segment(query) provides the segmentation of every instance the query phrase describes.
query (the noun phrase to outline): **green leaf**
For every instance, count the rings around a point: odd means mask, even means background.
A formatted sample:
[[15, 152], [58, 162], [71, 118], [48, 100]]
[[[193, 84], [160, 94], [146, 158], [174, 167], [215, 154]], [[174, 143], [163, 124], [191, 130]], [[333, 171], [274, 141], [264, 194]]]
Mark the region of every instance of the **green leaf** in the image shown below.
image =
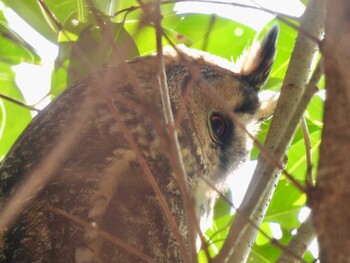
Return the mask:
[[[307, 168], [305, 148], [305, 144], [303, 139], [301, 139], [297, 142], [293, 143], [289, 150], [288, 155], [287, 171], [292, 174], [297, 179], [302, 181], [306, 181]], [[318, 152], [321, 141], [321, 130], [319, 129], [310, 134], [311, 146], [312, 161], [313, 168], [313, 172], [315, 175], [318, 162], [319, 153]]]
[[209, 245], [208, 249], [212, 257], [214, 257], [218, 252], [221, 248], [227, 236], [229, 228], [233, 221], [234, 217], [228, 213], [227, 214], [220, 217], [219, 218], [215, 217], [215, 219], [211, 228], [209, 228], [206, 232], [206, 237], [208, 238], [207, 242]]
[[268, 224], [268, 222], [263, 222], [260, 226], [259, 228], [260, 230], [258, 233], [255, 243], [259, 246], [265, 245], [266, 244], [270, 242], [270, 239], [268, 238], [260, 232], [260, 231], [264, 231], [262, 232], [270, 237], [272, 237], [272, 232]]
[[305, 115], [306, 119], [309, 121], [310, 125], [312, 124], [316, 126], [320, 129], [323, 127], [323, 113], [324, 103], [323, 99], [320, 96], [316, 95], [312, 98], [312, 99], [308, 107], [307, 111]]
[[[130, 59], [139, 55], [136, 45], [131, 37], [121, 23], [113, 23], [107, 21], [103, 22], [105, 26], [103, 30], [98, 26], [86, 23], [84, 28], [82, 24], [77, 24], [76, 28], [71, 27], [70, 30], [73, 34], [77, 34], [78, 38], [76, 42], [64, 42], [60, 43], [59, 55], [56, 61], [55, 71], [52, 77], [52, 94], [57, 95], [66, 87], [79, 80], [91, 73], [89, 69], [100, 69], [106, 65], [111, 64], [117, 64], [127, 59]], [[64, 70], [68, 67], [68, 73]]]
[[[269, 128], [271, 123], [271, 117], [270, 119], [263, 121], [260, 126], [260, 129], [256, 137], [259, 142], [264, 142], [266, 138], [268, 131]], [[250, 158], [253, 160], [257, 159], [260, 152], [260, 151], [255, 145], [252, 151], [251, 150], [251, 154]]]
[[[37, 0], [15, 0], [17, 1], [9, 0], [2, 0], [6, 5], [12, 8], [15, 12], [38, 32], [49, 40], [53, 42], [57, 42], [57, 36], [58, 32], [56, 27], [52, 23], [47, 16], [40, 7]], [[45, 1], [46, 3], [50, 1]]]
[[[262, 263], [269, 263], [276, 262], [278, 256], [282, 253], [281, 249], [273, 245], [272, 244], [271, 242], [267, 242], [262, 245], [258, 245], [255, 243], [247, 261], [247, 262]], [[281, 231], [283, 232], [283, 237], [277, 241], [283, 244], [287, 244], [291, 238], [291, 234], [285, 231]]]
[[[32, 118], [29, 110], [23, 107], [17, 105], [9, 101], [4, 99], [0, 99], [0, 159], [5, 155], [12, 145], [17, 138]], [[24, 100], [22, 95], [20, 91], [16, 85], [14, 79], [15, 75], [11, 69], [9, 65], [0, 62], [0, 94], [5, 95], [9, 97], [23, 102]]]
[[[59, 29], [56, 23], [52, 18], [53, 16], [61, 26], [65, 25], [68, 20], [74, 20], [78, 22], [88, 22], [89, 18], [88, 17], [90, 8], [86, 0], [62, 0], [58, 2], [55, 0], [47, 0], [43, 1], [44, 8], [39, 4], [37, 0], [4, 0], [4, 3], [10, 7], [30, 25], [41, 34], [49, 40], [55, 43], [58, 41]], [[113, 7], [115, 0], [105, 0], [101, 1], [94, 1], [94, 3], [100, 11], [108, 11], [110, 7]]]
[[2, 12], [0, 12], [0, 61], [7, 63], [12, 65], [22, 63], [20, 62], [25, 62], [38, 64], [42, 61], [36, 52], [26, 41], [13, 31], [9, 27], [5, 18]]
[[[109, 16], [112, 16], [115, 12], [117, 8], [119, 3], [122, 3], [127, 4], [125, 0], [121, 1], [115, 0], [92, 0], [94, 7], [101, 11], [103, 13]], [[84, 0], [80, 0], [78, 1], [85, 2], [85, 0]]]
[[180, 15], [171, 15], [164, 18], [163, 23], [164, 26], [171, 28], [175, 31], [191, 40], [194, 43], [190, 46], [197, 49], [203, 49], [203, 48], [207, 42], [206, 51], [231, 60], [232, 58], [236, 59], [240, 56], [244, 49], [254, 39], [256, 32], [250, 28], [244, 25], [234, 21], [217, 16], [201, 14], [184, 14]]
[[294, 47], [295, 41], [297, 34], [296, 30], [285, 24], [277, 20], [273, 20], [269, 26], [273, 24], [278, 24], [280, 30], [279, 35], [277, 42], [277, 52], [276, 56], [275, 61], [270, 74], [270, 78], [274, 78], [278, 79], [283, 80], [289, 64], [290, 57]]
[[306, 6], [308, 4], [309, 0], [300, 0], [300, 2], [301, 2]]
[[[270, 205], [266, 214], [265, 218], [265, 222], [272, 222], [279, 223], [282, 229], [290, 230], [296, 228], [300, 225], [298, 218], [299, 211], [306, 201], [305, 195], [298, 190], [295, 186], [286, 179], [281, 178], [279, 181]], [[304, 198], [304, 202], [300, 202], [300, 198]]]
[[[218, 253], [222, 246], [224, 241], [227, 236], [229, 228], [233, 221], [235, 216], [231, 214], [232, 208], [226, 201], [221, 198], [219, 198], [215, 204], [214, 211], [214, 220], [212, 226], [206, 231], [205, 235], [207, 238], [208, 249], [210, 253], [211, 257], [215, 257]], [[231, 193], [229, 192], [225, 194], [226, 198], [231, 199]], [[205, 258], [205, 253], [201, 257]], [[199, 262], [205, 262], [204, 260]]]

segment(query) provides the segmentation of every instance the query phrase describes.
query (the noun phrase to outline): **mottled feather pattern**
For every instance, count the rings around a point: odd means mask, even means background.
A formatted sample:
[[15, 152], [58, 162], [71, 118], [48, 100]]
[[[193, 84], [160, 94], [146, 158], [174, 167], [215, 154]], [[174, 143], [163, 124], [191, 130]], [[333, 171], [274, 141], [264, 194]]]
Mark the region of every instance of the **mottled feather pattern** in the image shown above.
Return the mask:
[[[114, 66], [109, 66], [97, 74], [103, 83], [98, 83], [96, 77], [90, 76], [68, 88], [52, 103], [35, 117], [14, 145], [0, 166], [0, 207], [3, 207], [21, 183], [65, 137], [65, 132], [84, 114], [87, 120], [80, 128], [79, 138], [65, 157], [65, 161], [48, 183], [42, 186], [38, 193], [15, 221], [1, 236], [0, 262], [115, 262], [136, 263], [145, 261], [112, 243], [91, 228], [85, 228], [73, 221], [48, 209], [54, 207], [62, 210], [102, 229], [158, 262], [184, 262], [177, 240], [161, 209], [158, 198], [148, 183], [135, 153], [127, 141], [124, 133], [114, 114], [106, 105], [106, 98], [113, 102], [152, 173], [170, 209], [186, 246], [190, 247], [190, 240], [183, 199], [176, 179], [168, 158], [168, 148], [163, 136], [166, 132], [159, 90], [156, 84], [158, 59], [154, 56], [140, 58]], [[227, 176], [245, 160], [251, 147], [251, 141], [243, 130], [235, 126], [223, 111], [220, 103], [203, 92], [205, 85], [214, 89], [252, 134], [257, 128], [260, 105], [257, 91], [266, 80], [275, 54], [274, 48], [277, 35], [270, 33], [261, 46], [257, 65], [250, 72], [248, 77], [232, 71], [230, 63], [221, 59], [216, 60], [212, 55], [182, 47], [178, 51], [165, 52], [165, 64], [170, 97], [175, 118], [186, 100], [186, 109], [177, 131], [189, 189], [195, 201], [195, 210], [201, 226], [207, 226], [212, 216], [216, 192], [200, 178], [204, 177], [221, 190]], [[223, 137], [215, 135], [210, 118], [215, 112], [230, 129]], [[198, 71], [202, 80], [192, 80], [194, 70]], [[188, 91], [187, 100], [182, 96]]]

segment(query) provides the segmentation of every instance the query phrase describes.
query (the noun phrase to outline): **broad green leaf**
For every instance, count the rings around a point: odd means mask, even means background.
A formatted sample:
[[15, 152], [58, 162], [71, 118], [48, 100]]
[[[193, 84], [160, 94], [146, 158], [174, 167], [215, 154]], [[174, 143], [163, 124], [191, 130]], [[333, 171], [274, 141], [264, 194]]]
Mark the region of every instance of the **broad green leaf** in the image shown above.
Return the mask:
[[[260, 126], [260, 129], [256, 137], [258, 141], [262, 143], [263, 142], [265, 141], [271, 121], [271, 117], [270, 119], [263, 121]], [[250, 158], [253, 160], [257, 159], [260, 152], [260, 150], [255, 146], [251, 152], [251, 154]]]
[[171, 15], [164, 18], [163, 25], [170, 28], [191, 40], [194, 43], [190, 46], [197, 49], [203, 49], [203, 48], [207, 42], [206, 51], [228, 59], [230, 60], [238, 58], [246, 47], [251, 44], [256, 34], [256, 32], [250, 28], [244, 25], [234, 21], [217, 16], [214, 16], [202, 14], [182, 14], [180, 15]]
[[199, 251], [198, 256], [198, 263], [209, 263], [207, 256], [204, 250], [200, 250], [202, 251]]
[[[113, 21], [118, 22], [129, 21], [138, 21], [143, 20], [144, 16], [143, 17], [144, 11], [140, 6], [139, 2], [136, 0], [125, 0], [121, 1], [113, 0], [116, 2], [115, 9], [115, 14], [113, 18]], [[167, 0], [162, 0], [161, 3], [161, 12], [163, 16], [164, 17], [174, 12], [173, 9], [175, 2], [165, 1]], [[144, 1], [145, 5], [148, 11], [148, 12], [152, 13], [154, 9], [156, 1]], [[99, 0], [94, 0], [97, 1]]]
[[[287, 171], [292, 174], [296, 179], [304, 181], [306, 180], [307, 168], [306, 158], [305, 143], [302, 139], [297, 142], [292, 144], [288, 153], [288, 158], [289, 160], [287, 166]], [[319, 146], [321, 142], [321, 131], [319, 130], [310, 134], [311, 145], [312, 163], [313, 173], [315, 174], [318, 162], [318, 154]]]
[[[148, 55], [156, 51], [156, 32], [154, 27], [148, 26], [139, 27], [139, 21], [128, 21], [124, 24], [125, 28], [132, 37], [138, 49], [141, 56]], [[179, 40], [177, 37], [180, 36], [173, 30], [166, 28], [162, 29], [167, 33], [172, 42], [176, 44], [181, 43], [184, 41], [191, 41], [182, 36]], [[163, 36], [162, 42], [163, 46], [169, 45], [169, 43]]]
[[305, 115], [306, 119], [310, 122], [310, 126], [312, 124], [318, 127], [319, 129], [322, 128], [323, 124], [323, 112], [324, 102], [322, 98], [320, 96], [316, 95], [312, 98], [312, 99], [308, 107], [307, 111]]
[[[76, 42], [64, 42], [60, 43], [59, 55], [56, 61], [56, 67], [52, 79], [53, 86], [52, 89], [52, 94], [56, 95], [60, 93], [65, 87], [90, 74], [90, 68], [99, 69], [108, 64], [118, 64], [126, 59], [130, 59], [139, 55], [138, 50], [133, 40], [124, 28], [122, 24], [105, 21], [104, 31], [102, 31], [101, 27], [88, 23], [84, 24], [85, 28], [81, 24], [77, 24], [76, 30], [71, 26], [70, 30], [73, 34], [77, 34], [78, 38]], [[68, 67], [68, 75], [66, 70]]]
[[300, 0], [300, 2], [301, 2], [306, 6], [308, 4], [309, 0]]
[[[110, 28], [108, 33], [109, 37], [108, 36], [103, 33], [99, 27], [95, 26], [88, 27], [81, 33], [77, 42], [76, 43], [80, 50], [86, 57], [90, 64], [89, 66], [95, 69], [99, 69], [108, 64], [117, 64], [127, 59], [130, 59], [138, 55], [138, 50], [132, 39], [125, 30], [121, 24], [112, 23], [114, 24], [110, 24]], [[86, 64], [82, 59], [80, 54], [73, 48], [70, 57], [70, 63], [68, 71], [68, 77], [67, 84], [69, 85], [89, 74], [90, 72]], [[109, 36], [113, 38], [113, 44], [110, 43]]]
[[221, 248], [228, 233], [229, 228], [233, 221], [234, 217], [228, 213], [227, 214], [215, 219], [211, 228], [209, 228], [206, 232], [206, 237], [208, 238], [207, 242], [209, 245], [209, 250], [212, 256], [215, 256]]
[[281, 178], [279, 181], [270, 205], [266, 214], [265, 218], [265, 222], [272, 222], [279, 223], [282, 229], [290, 230], [298, 227], [299, 225], [298, 216], [300, 208], [305, 204], [299, 200], [304, 196], [304, 203], [306, 202], [306, 198], [293, 184], [286, 179]]
[[[57, 37], [58, 31], [57, 29], [50, 20], [40, 7], [37, 0], [2, 0], [6, 5], [10, 7], [23, 19], [36, 30], [50, 41], [55, 42], [57, 41]], [[45, 3], [47, 2], [49, 1], [45, 1]]]
[[[215, 204], [214, 211], [214, 220], [212, 226], [207, 230], [205, 234], [207, 238], [207, 244], [209, 245], [208, 249], [212, 257], [215, 257], [221, 248], [223, 244], [223, 242], [227, 236], [229, 228], [233, 221], [235, 216], [231, 214], [232, 208], [226, 201], [221, 198], [219, 198]], [[225, 194], [227, 199], [231, 200], [231, 193], [229, 192]], [[204, 257], [204, 255], [201, 256]]]
[[[268, 224], [268, 222], [264, 222], [260, 225], [259, 230], [255, 243], [259, 246], [265, 245], [266, 244], [270, 242], [270, 238], [267, 238], [270, 237], [272, 237], [272, 233], [270, 228]], [[264, 234], [265, 234], [269, 237], [266, 237], [266, 236], [261, 233], [262, 230]]]
[[[261, 245], [259, 245], [255, 243], [247, 261], [247, 262], [260, 263], [269, 263], [276, 262], [278, 256], [282, 253], [281, 249], [275, 246], [270, 242], [268, 242]], [[287, 231], [282, 231], [283, 233], [283, 237], [277, 241], [280, 243], [286, 245], [289, 241], [291, 237], [290, 233], [286, 232]]]
[[278, 24], [280, 30], [279, 35], [277, 42], [277, 52], [276, 56], [275, 61], [270, 74], [270, 78], [275, 78], [283, 80], [288, 67], [292, 51], [294, 47], [295, 41], [297, 34], [296, 30], [285, 24], [276, 20], [275, 20], [270, 23], [273, 24]]
[[[45, 7], [42, 7], [37, 0], [4, 0], [4, 3], [13, 9], [18, 14], [29, 24], [36, 30], [49, 40], [57, 44], [58, 39], [59, 29], [52, 17], [54, 17], [61, 26], [65, 25], [68, 19], [73, 19], [73, 14], [76, 21], [84, 22], [88, 22], [89, 9], [88, 1], [84, 0], [62, 0], [58, 2], [55, 0], [47, 0], [43, 1]], [[94, 4], [99, 10], [103, 12], [107, 11], [111, 8], [115, 8], [115, 0], [108, 0], [98, 1], [94, 0]]]
[[34, 49], [27, 43], [20, 36], [10, 29], [4, 16], [2, 12], [0, 12], [0, 61], [13, 65], [18, 64], [22, 62], [36, 63], [37, 64], [41, 62], [40, 58]]
[[316, 260], [310, 252], [309, 251], [305, 254], [304, 259], [308, 262], [316, 262]]
[[[119, 4], [120, 3], [129, 2], [124, 0], [123, 1], [117, 0], [94, 0], [92, 1], [94, 6], [95, 7], [102, 12], [107, 15], [112, 16], [115, 12]], [[87, 1], [85, 0], [77, 0], [80, 1], [83, 3]]]
[[[29, 110], [25, 108], [15, 104], [5, 99], [0, 99], [0, 159], [5, 155], [20, 134], [32, 118]], [[22, 102], [24, 101], [23, 97], [20, 91], [16, 85], [14, 79], [15, 75], [12, 71], [10, 66], [4, 63], [0, 63], [0, 94], [4, 95]]]

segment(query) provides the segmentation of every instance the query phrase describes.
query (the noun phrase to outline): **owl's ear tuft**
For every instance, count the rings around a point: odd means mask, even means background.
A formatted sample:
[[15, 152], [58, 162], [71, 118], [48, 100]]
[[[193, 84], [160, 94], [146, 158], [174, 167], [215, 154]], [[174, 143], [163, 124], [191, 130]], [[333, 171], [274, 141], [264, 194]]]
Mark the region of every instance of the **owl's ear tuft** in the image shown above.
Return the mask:
[[276, 50], [276, 42], [278, 35], [279, 29], [277, 25], [274, 25], [270, 30], [264, 38], [262, 42], [254, 44], [243, 58], [243, 62], [240, 70], [240, 74], [251, 86], [255, 90], [259, 90], [265, 83], [271, 70], [275, 58]]

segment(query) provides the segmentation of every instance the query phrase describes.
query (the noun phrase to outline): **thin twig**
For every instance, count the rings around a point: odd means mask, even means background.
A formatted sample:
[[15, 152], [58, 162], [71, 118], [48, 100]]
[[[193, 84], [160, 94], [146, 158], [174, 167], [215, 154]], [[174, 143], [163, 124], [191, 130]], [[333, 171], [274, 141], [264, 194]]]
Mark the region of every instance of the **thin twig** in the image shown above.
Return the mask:
[[175, 237], [179, 243], [180, 248], [186, 251], [186, 247], [184, 243], [178, 227], [171, 213], [171, 211], [154, 177], [137, 144], [135, 140], [130, 133], [128, 128], [123, 120], [121, 115], [112, 100], [107, 100], [106, 104], [108, 108], [113, 115], [117, 122], [119, 124], [124, 136], [132, 150], [133, 150], [139, 163], [145, 177], [151, 187], [155, 193], [160, 203], [160, 207], [161, 207], [166, 218]]
[[302, 117], [301, 122], [301, 129], [304, 141], [306, 158], [307, 166], [307, 176], [306, 180], [308, 188], [313, 186], [313, 179], [312, 166], [312, 162], [311, 143], [310, 136], [306, 122], [305, 117]]
[[0, 93], [0, 98], [1, 98], [17, 105], [25, 108], [32, 111], [40, 112], [40, 109], [34, 108], [36, 107], [32, 105], [28, 105], [20, 101], [5, 95], [1, 94]]
[[[279, 20], [290, 27], [294, 29], [304, 36], [309, 40], [318, 45], [321, 45], [321, 40], [317, 37], [304, 30], [288, 20], [299, 21], [299, 17], [291, 16], [287, 14], [268, 9], [257, 3], [255, 4], [258, 6], [254, 6], [245, 4], [225, 2], [218, 1], [212, 0], [207, 1], [199, 0], [194, 0], [191, 2], [209, 3], [213, 4], [226, 5], [245, 8], [262, 11], [270, 14], [274, 16]], [[139, 6], [131, 6], [131, 7], [123, 9], [115, 13], [113, 17], [125, 12], [127, 14], [133, 11], [138, 10], [143, 7]], [[162, 1], [161, 3], [162, 5], [178, 3], [183, 2], [188, 2], [188, 0], [175, 0], [171, 1]], [[156, 4], [153, 1], [148, 3], [144, 3], [145, 6], [152, 6]]]
[[[238, 3], [227, 2], [211, 0], [191, 0], [191, 2], [196, 2], [208, 4], [207, 3], [213, 4], [228, 5], [232, 6], [245, 8], [262, 11], [269, 13], [276, 16], [277, 15], [284, 18], [293, 20], [298, 21], [299, 18], [297, 17], [282, 13], [271, 10], [267, 8], [264, 8], [260, 6], [256, 6]], [[112, 16], [117, 16], [122, 13], [129, 12], [127, 13], [132, 12], [138, 10], [142, 8], [141, 6], [131, 6], [129, 7], [118, 11]], [[169, 1], [162, 1], [161, 3], [162, 5], [173, 4], [183, 2], [189, 2], [189, 0], [173, 0]], [[147, 3], [143, 4], [149, 6], [154, 6], [156, 2], [151, 2]]]
[[206, 51], [208, 47], [209, 37], [212, 31], [217, 18], [218, 17], [214, 14], [210, 16], [210, 21], [207, 29], [204, 35], [202, 49], [204, 51]]
[[189, 192], [187, 182], [187, 175], [182, 158], [177, 133], [175, 129], [174, 119], [172, 111], [167, 80], [163, 55], [162, 41], [163, 31], [161, 25], [161, 20], [162, 18], [160, 8], [161, 1], [158, 0], [153, 18], [155, 25], [156, 33], [156, 37], [158, 69], [157, 72], [158, 80], [164, 113], [165, 121], [170, 141], [171, 157], [169, 161], [172, 165], [172, 168], [176, 176], [184, 204], [186, 221], [188, 226], [190, 248], [189, 249], [190, 255], [184, 255], [185, 261], [192, 262], [196, 259], [196, 251], [195, 247], [196, 233], [196, 229], [195, 225], [197, 221], [195, 213], [194, 204], [193, 200]]

